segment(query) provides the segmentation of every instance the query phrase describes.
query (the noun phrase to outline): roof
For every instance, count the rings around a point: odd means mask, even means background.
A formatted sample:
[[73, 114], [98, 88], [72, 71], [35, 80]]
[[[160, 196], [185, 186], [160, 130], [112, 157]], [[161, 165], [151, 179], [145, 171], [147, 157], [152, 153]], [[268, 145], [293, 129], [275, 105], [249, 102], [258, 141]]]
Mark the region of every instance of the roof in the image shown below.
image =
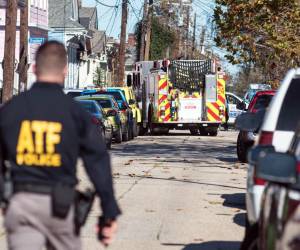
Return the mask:
[[79, 10], [79, 17], [92, 17], [96, 10], [96, 7], [81, 7]]
[[[79, 21], [85, 28], [89, 29], [93, 27], [97, 27], [97, 11], [96, 7], [81, 7], [79, 10]], [[93, 22], [92, 24], [90, 23]]]
[[72, 19], [74, 13], [72, 11], [72, 0], [67, 0], [63, 1], [59, 0], [52, 0], [50, 1], [49, 2], [49, 27], [52, 28], [71, 28], [84, 29], [84, 26], [83, 26], [78, 22], [76, 20]]

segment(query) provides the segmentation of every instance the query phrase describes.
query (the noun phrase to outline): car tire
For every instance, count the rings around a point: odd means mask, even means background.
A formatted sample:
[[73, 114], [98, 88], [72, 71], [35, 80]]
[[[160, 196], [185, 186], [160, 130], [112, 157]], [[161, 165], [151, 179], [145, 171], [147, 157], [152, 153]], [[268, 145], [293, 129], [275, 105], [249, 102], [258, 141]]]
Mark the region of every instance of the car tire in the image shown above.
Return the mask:
[[127, 126], [126, 133], [125, 131], [122, 135], [122, 140], [124, 141], [128, 141], [130, 136], [129, 126], [128, 128]]
[[204, 129], [200, 129], [199, 131], [201, 136], [208, 136], [208, 132]]
[[212, 131], [210, 132], [209, 133], [210, 136], [214, 136], [214, 137], [218, 135], [218, 129], [217, 128]]
[[256, 223], [254, 224], [249, 226], [246, 231], [245, 236], [241, 244], [240, 249], [241, 250], [258, 250], [259, 228], [258, 223]]
[[241, 138], [241, 133], [239, 133], [237, 141], [237, 156], [239, 161], [243, 163], [246, 163], [247, 161], [247, 148], [245, 144], [245, 142], [244, 144]]
[[121, 143], [122, 141], [122, 130], [121, 126], [120, 126], [116, 135], [115, 138], [116, 143]]
[[134, 118], [133, 123], [133, 137], [137, 137], [139, 133], [138, 128], [138, 126], [136, 121]]
[[195, 128], [191, 128], [190, 131], [191, 135], [198, 135], [199, 134], [199, 130]]
[[139, 126], [139, 136], [144, 136], [147, 132], [148, 134], [148, 128], [144, 128], [141, 123]]
[[110, 138], [110, 139], [106, 144], [107, 149], [111, 149], [112, 142], [112, 138]]

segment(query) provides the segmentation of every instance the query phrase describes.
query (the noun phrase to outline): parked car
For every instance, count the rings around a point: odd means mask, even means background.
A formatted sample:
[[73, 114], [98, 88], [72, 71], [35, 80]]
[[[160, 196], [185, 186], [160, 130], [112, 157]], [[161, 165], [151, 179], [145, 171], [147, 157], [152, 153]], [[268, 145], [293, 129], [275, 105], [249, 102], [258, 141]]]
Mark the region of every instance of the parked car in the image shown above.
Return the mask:
[[256, 175], [267, 182], [267, 184], [263, 194], [262, 201], [261, 211], [257, 228], [248, 231], [248, 235], [243, 242], [241, 246], [245, 249], [258, 249], [262, 250], [275, 249], [280, 249], [289, 250], [300, 249], [300, 232], [299, 227], [300, 205], [300, 144], [300, 129], [294, 136], [293, 142], [287, 153], [276, 153], [274, 148], [266, 153], [266, 146], [257, 146], [250, 155], [251, 161], [256, 163], [257, 167], [256, 171]]
[[117, 103], [113, 96], [109, 95], [99, 95], [95, 94], [97, 95], [88, 95], [77, 97], [76, 100], [93, 100], [97, 102], [102, 108], [107, 117], [110, 121], [112, 125], [112, 131], [113, 137], [117, 143], [121, 143], [122, 141], [122, 134], [127, 132], [126, 131], [126, 125], [127, 127], [125, 115], [121, 112]]
[[[300, 68], [290, 70], [284, 79], [276, 95], [273, 99], [263, 120], [260, 132], [256, 141], [256, 145], [272, 145], [277, 152], [287, 152], [288, 149], [295, 132], [298, 123], [300, 119], [300, 114], [299, 110], [300, 104], [300, 99], [298, 96], [300, 92]], [[254, 162], [249, 162], [247, 177], [247, 186], [246, 199], [247, 215], [246, 232], [253, 227], [257, 227], [257, 222], [259, 217], [261, 206], [261, 200], [263, 192], [265, 188], [265, 181], [256, 175], [256, 166]], [[252, 130], [244, 127], [247, 126], [240, 126], [241, 129], [250, 131]], [[245, 114], [254, 116], [259, 114], [259, 111], [255, 114]], [[249, 119], [249, 124], [253, 123], [253, 119]], [[255, 131], [258, 128], [255, 128], [251, 131]]]
[[112, 138], [112, 125], [109, 120], [104, 113], [102, 109], [98, 104], [96, 101], [90, 100], [77, 100], [84, 108], [86, 110], [90, 113], [92, 118], [92, 122], [98, 126], [100, 132], [105, 140], [107, 148], [109, 149], [111, 148]]
[[141, 118], [141, 110], [139, 109], [137, 100], [133, 91], [132, 87], [127, 87], [127, 86], [125, 87], [110, 87], [107, 89], [108, 91], [116, 89], [118, 89], [122, 91], [126, 99], [126, 100], [130, 107], [133, 113], [133, 133], [134, 137], [138, 136], [139, 132], [139, 127], [140, 129], [142, 119]]
[[120, 110], [123, 115], [122, 115], [126, 121], [125, 123], [126, 125], [124, 131], [122, 135], [122, 139], [123, 141], [127, 141], [131, 139], [133, 139], [133, 113], [127, 102], [125, 97], [122, 91], [117, 89], [113, 90], [101, 89], [102, 90], [93, 89], [91, 90], [87, 90], [82, 92], [82, 95], [87, 95], [91, 96], [96, 94], [99, 95], [110, 95], [114, 97], [118, 104], [118, 106]]
[[246, 92], [243, 100], [246, 104], [248, 106], [252, 100], [253, 97], [255, 96], [256, 92], [266, 90], [271, 90], [271, 85], [267, 84], [258, 83], [256, 84], [250, 84], [248, 89], [247, 92]]
[[245, 108], [247, 108], [241, 103], [243, 103], [243, 99], [236, 95], [230, 92], [226, 92], [226, 96], [227, 108], [228, 110], [226, 111], [228, 115], [228, 118], [227, 125], [233, 125], [235, 122], [236, 117], [237, 117], [242, 113], [243, 113]]
[[[238, 160], [243, 163], [247, 162], [247, 155], [248, 151], [254, 144], [257, 134], [258, 131], [248, 131], [240, 130], [237, 140], [237, 152]], [[247, 112], [254, 113], [255, 113], [259, 110], [263, 109], [267, 109], [272, 99], [276, 92], [275, 90], [269, 90], [267, 91], [258, 91], [252, 99], [252, 100], [249, 105], [248, 110]]]
[[72, 97], [73, 98], [74, 98], [81, 95], [81, 94], [83, 90], [84, 89], [65, 89], [63, 90], [65, 94]]

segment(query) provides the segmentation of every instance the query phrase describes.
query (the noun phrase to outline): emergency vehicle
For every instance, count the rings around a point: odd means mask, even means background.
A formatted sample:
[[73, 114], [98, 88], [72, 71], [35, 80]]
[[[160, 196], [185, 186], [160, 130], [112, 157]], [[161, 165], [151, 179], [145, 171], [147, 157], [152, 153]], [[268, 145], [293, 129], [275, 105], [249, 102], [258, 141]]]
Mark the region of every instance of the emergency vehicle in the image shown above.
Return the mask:
[[162, 61], [157, 61], [137, 62], [133, 82], [141, 101], [142, 119], [144, 131], [150, 130], [151, 134], [160, 133], [167, 133], [171, 129], [189, 129], [192, 134], [197, 134], [215, 136], [217, 135], [220, 124], [225, 121], [225, 81], [223, 72], [217, 72], [215, 64], [212, 60], [177, 60], [171, 61], [166, 60]]

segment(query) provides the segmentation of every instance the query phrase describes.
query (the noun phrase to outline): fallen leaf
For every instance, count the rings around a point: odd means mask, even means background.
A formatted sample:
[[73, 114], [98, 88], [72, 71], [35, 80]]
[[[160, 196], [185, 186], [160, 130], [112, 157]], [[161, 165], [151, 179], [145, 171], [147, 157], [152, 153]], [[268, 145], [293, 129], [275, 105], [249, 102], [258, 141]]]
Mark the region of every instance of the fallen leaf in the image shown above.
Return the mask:
[[208, 201], [209, 203], [214, 205], [221, 204], [224, 202], [216, 201]]
[[197, 238], [192, 241], [198, 242], [202, 242], [204, 240], [200, 238]]
[[149, 209], [144, 210], [149, 213], [151, 213], [155, 212], [155, 210]]

